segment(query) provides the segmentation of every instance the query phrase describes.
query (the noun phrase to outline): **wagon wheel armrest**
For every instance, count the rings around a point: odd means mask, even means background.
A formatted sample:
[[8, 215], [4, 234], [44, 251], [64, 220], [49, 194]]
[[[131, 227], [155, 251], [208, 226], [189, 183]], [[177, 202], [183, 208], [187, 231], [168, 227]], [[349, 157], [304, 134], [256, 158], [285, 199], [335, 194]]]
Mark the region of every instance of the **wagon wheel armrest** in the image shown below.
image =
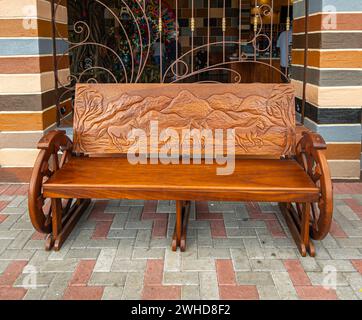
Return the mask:
[[333, 212], [333, 187], [329, 168], [325, 152], [327, 148], [325, 141], [319, 134], [311, 132], [303, 132], [302, 137], [297, 146], [296, 154], [297, 160], [318, 188], [320, 192], [320, 198], [315, 207], [313, 204], [312, 211], [313, 216], [312, 218], [311, 235], [313, 239], [320, 240], [324, 238], [329, 232], [332, 220]]
[[322, 136], [317, 133], [312, 132], [308, 131], [304, 131], [302, 134], [302, 137], [300, 142], [306, 147], [308, 148], [312, 148], [318, 150], [326, 150], [327, 148], [326, 142], [325, 141]]
[[29, 186], [28, 199], [28, 203], [30, 219], [35, 229], [39, 232], [47, 234], [51, 232], [51, 213], [49, 203], [43, 196], [43, 184], [58, 170], [69, 160], [72, 155], [72, 141], [66, 136], [65, 131], [58, 130], [54, 130], [47, 133], [38, 143], [38, 148], [40, 151], [34, 165]]
[[55, 146], [62, 147], [69, 146], [70, 139], [66, 136], [66, 131], [62, 130], [52, 130], [42, 137], [38, 143], [37, 148], [43, 150], [48, 150], [54, 147]]

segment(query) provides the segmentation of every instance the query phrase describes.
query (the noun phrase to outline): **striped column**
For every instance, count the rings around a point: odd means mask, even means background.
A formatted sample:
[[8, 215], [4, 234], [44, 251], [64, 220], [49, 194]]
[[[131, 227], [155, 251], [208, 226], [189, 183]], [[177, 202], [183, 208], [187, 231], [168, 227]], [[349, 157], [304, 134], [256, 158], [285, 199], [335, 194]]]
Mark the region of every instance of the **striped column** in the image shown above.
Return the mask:
[[[328, 145], [328, 159], [333, 178], [348, 179], [360, 178], [361, 162], [361, 117], [362, 95], [362, 0], [341, 1], [337, 0], [310, 0], [309, 16], [309, 42], [307, 80], [307, 102], [305, 112], [305, 126], [321, 134], [325, 139]], [[304, 0], [296, 0], [294, 4], [294, 14], [292, 68], [292, 81], [295, 86], [297, 94], [297, 105], [300, 112], [301, 105], [304, 57], [304, 31], [305, 13]]]
[[[9, 181], [23, 181], [27, 179], [37, 155], [36, 144], [43, 134], [56, 126], [57, 113], [53, 55], [51, 11], [51, 2], [44, 0], [1, 0], [0, 5], [0, 182]], [[62, 4], [57, 11], [56, 21], [59, 32], [63, 37], [67, 38], [67, 10], [62, 0]], [[69, 68], [68, 57], [59, 61], [59, 77], [63, 84], [68, 82]], [[57, 50], [60, 55], [67, 50], [66, 42], [57, 38]], [[65, 99], [64, 104], [70, 111], [70, 100]]]

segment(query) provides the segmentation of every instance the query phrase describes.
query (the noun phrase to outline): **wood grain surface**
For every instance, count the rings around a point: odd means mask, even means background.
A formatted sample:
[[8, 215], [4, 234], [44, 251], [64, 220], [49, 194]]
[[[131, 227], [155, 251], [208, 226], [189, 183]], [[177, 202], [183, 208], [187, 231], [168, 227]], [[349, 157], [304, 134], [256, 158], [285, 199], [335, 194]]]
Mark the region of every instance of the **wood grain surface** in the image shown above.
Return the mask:
[[[79, 84], [76, 93], [74, 124], [74, 152], [89, 154], [126, 154], [131, 144], [127, 138], [132, 129], [143, 129], [150, 138], [150, 121], [158, 121], [159, 132], [168, 129], [176, 130], [180, 138], [180, 145], [184, 138], [183, 129], [223, 129], [226, 146], [226, 129], [235, 129], [235, 155], [271, 155], [277, 158], [294, 154], [295, 144], [295, 109], [294, 88], [289, 84], [183, 84], [135, 84], [126, 85], [122, 84]], [[163, 146], [162, 142], [158, 145], [159, 151]]]

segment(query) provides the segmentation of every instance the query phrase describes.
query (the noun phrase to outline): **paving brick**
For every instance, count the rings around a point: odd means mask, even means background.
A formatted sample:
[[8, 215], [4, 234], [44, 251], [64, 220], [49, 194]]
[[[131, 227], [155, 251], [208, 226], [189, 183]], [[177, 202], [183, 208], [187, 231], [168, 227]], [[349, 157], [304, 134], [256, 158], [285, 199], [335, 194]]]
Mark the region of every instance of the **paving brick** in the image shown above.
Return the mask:
[[[304, 271], [322, 271], [320, 265], [318, 264], [316, 259], [311, 257], [302, 257], [299, 255], [298, 256], [299, 261], [303, 267]], [[299, 254], [299, 251], [298, 253]], [[319, 260], [319, 257], [318, 258]]]
[[91, 277], [96, 261], [94, 260], [84, 260], [79, 262], [77, 266], [69, 283], [70, 286], [86, 286], [88, 282]]
[[10, 261], [2, 260], [0, 260], [0, 274], [4, 272], [10, 263]]
[[327, 290], [322, 287], [316, 286], [297, 286], [296, 289], [298, 295], [301, 299], [306, 300], [337, 300], [337, 296], [335, 291], [333, 290]]
[[68, 285], [68, 283], [72, 275], [71, 273], [59, 273], [55, 275], [55, 276], [49, 287], [46, 290], [42, 297], [42, 300], [58, 300], [62, 299], [64, 292], [66, 289]]
[[[114, 218], [111, 225], [111, 229], [124, 229], [127, 219], [128, 214], [116, 214], [114, 217]], [[129, 210], [128, 208], [127, 211]]]
[[147, 286], [155, 286], [160, 285], [162, 284], [163, 276], [164, 265], [164, 261], [160, 259], [161, 260], [148, 260], [146, 265], [146, 269], [144, 279], [144, 285]]
[[[358, 259], [360, 260], [351, 260], [351, 262], [356, 270], [362, 275], [362, 259]], [[342, 270], [345, 271], [351, 271], [349, 270]]]
[[362, 236], [360, 237], [342, 238], [336, 240], [340, 247], [345, 248], [362, 248]]
[[67, 252], [64, 258], [67, 259], [71, 259], [73, 258], [87, 260], [96, 260], [101, 250], [99, 249], [93, 249], [87, 248], [89, 249], [71, 249], [68, 251]]
[[14, 261], [9, 264], [5, 270], [0, 276], [0, 287], [11, 287], [22, 272], [23, 268], [29, 263], [26, 261]]
[[16, 231], [12, 230], [3, 230], [5, 231], [0, 231], [0, 240], [4, 240], [9, 239], [13, 240], [22, 232], [17, 230]]
[[256, 238], [257, 236], [256, 232], [254, 228], [241, 228], [227, 227], [226, 229], [226, 233], [228, 238], [247, 238], [251, 237], [252, 238]]
[[125, 239], [129, 238], [131, 239], [136, 238], [138, 232], [137, 229], [115, 229], [111, 229], [108, 234], [108, 239]]
[[133, 254], [132, 258], [135, 259], [164, 259], [165, 253], [165, 249], [161, 248], [135, 248], [133, 252]]
[[[312, 272], [307, 272], [308, 276], [310, 279], [313, 286], [326, 286], [327, 288], [331, 286], [335, 287], [336, 286], [348, 286], [348, 282], [346, 278], [344, 277], [344, 273], [336, 271], [333, 275], [329, 270], [324, 273]], [[335, 275], [336, 283], [330, 283], [330, 281], [334, 281], [334, 277]], [[328, 274], [329, 278], [326, 278]], [[323, 282], [326, 281], [326, 283]]]
[[219, 286], [226, 285], [236, 285], [235, 274], [233, 267], [233, 265], [232, 260], [228, 259], [228, 260], [217, 259], [215, 262], [217, 275]]
[[213, 242], [215, 248], [244, 248], [244, 244], [242, 239], [240, 238], [233, 238], [229, 239], [214, 239]]
[[214, 259], [210, 258], [206, 259], [183, 259], [182, 261], [181, 270], [186, 272], [191, 271], [197, 271], [201, 272], [206, 271], [215, 271], [215, 263]]
[[22, 288], [10, 288], [0, 287], [0, 300], [20, 300], [25, 296], [26, 292], [26, 290]]
[[336, 288], [336, 294], [339, 300], [359, 300], [358, 296], [355, 293], [351, 287], [347, 286], [341, 286]]
[[125, 272], [129, 273], [136, 272], [144, 272], [146, 268], [146, 266], [147, 260], [114, 260], [114, 261], [112, 265], [111, 272]]
[[181, 287], [179, 286], [169, 286], [165, 287], [157, 286], [145, 286], [143, 290], [142, 297], [143, 300], [180, 300], [181, 296]]
[[299, 286], [297, 285], [306, 286], [312, 285], [310, 280], [299, 261], [300, 260], [284, 260], [284, 265], [289, 274], [289, 275], [294, 286]]
[[143, 284], [144, 278], [144, 274], [142, 273], [128, 273], [127, 276], [123, 292], [122, 299], [123, 300], [140, 300], [142, 296]]
[[131, 258], [133, 253], [134, 239], [123, 239], [119, 241], [119, 243], [116, 254], [115, 259], [115, 260], [126, 259], [128, 259], [127, 260]]
[[250, 259], [262, 259], [264, 258], [264, 254], [259, 242], [257, 239], [243, 239], [244, 245], [246, 249], [247, 255], [249, 258]]
[[135, 247], [145, 248], [149, 248], [152, 232], [151, 230], [138, 230], [136, 240], [134, 246]]
[[98, 221], [96, 224], [96, 226], [91, 238], [94, 239], [106, 239], [107, 237], [112, 224], [112, 221]]
[[164, 270], [167, 271], [180, 271], [181, 269], [181, 255], [180, 251], [174, 252], [169, 248], [166, 248], [165, 253], [164, 266]]
[[98, 257], [96, 264], [94, 268], [94, 272], [108, 272], [110, 271], [117, 252], [117, 249], [107, 248], [106, 249], [102, 249]]
[[78, 261], [77, 259], [65, 259], [63, 260], [49, 260], [44, 262], [39, 265], [39, 270], [40, 272], [61, 273], [65, 273], [67, 272], [72, 273], [75, 271]]
[[20, 195], [13, 197], [12, 201], [6, 206], [10, 207], [19, 207], [19, 206], [26, 198], [26, 196]]
[[182, 286], [181, 291], [181, 299], [184, 300], [200, 300], [200, 290], [198, 285], [189, 285], [185, 286]]
[[234, 286], [221, 285], [219, 288], [220, 295], [220, 299], [225, 300], [258, 300], [259, 298], [258, 292], [256, 287], [254, 286]]
[[295, 288], [289, 276], [288, 272], [272, 272], [271, 275], [279, 294], [280, 298], [284, 300], [297, 300], [298, 296]]
[[335, 210], [336, 210], [343, 215], [346, 219], [351, 220], [359, 220], [359, 217], [349, 206], [345, 205], [344, 206], [338, 205], [340, 206], [336, 206]]
[[152, 233], [152, 237], [155, 238], [162, 238], [166, 237], [167, 233], [167, 220], [155, 220], [153, 226]]
[[121, 300], [123, 293], [123, 287], [105, 287], [103, 292], [102, 299], [103, 300]]
[[352, 248], [335, 248], [333, 249], [328, 249], [328, 251], [330, 255], [333, 259], [344, 259], [342, 260], [349, 259], [362, 259], [362, 255], [360, 251], [358, 249]]
[[267, 227], [273, 237], [287, 238], [286, 237], [286, 235], [283, 229], [278, 220], [265, 220]]
[[[155, 248], [163, 248], [165, 249], [170, 248], [170, 243], [172, 242], [172, 238], [170, 237], [168, 238], [151, 238], [150, 245], [150, 247]], [[189, 240], [188, 238], [188, 242], [189, 244], [191, 240], [192, 241], [191, 237]]]
[[38, 289], [34, 289], [28, 290], [23, 298], [23, 300], [27, 300], [36, 301], [41, 300], [41, 299], [44, 294], [46, 290], [45, 288], [36, 288]]
[[218, 285], [216, 272], [202, 272], [204, 273], [200, 273], [200, 298], [203, 300], [215, 300], [219, 299], [219, 289]]
[[166, 285], [198, 285], [199, 283], [199, 276], [198, 272], [164, 272], [163, 277], [163, 284]]
[[[334, 267], [339, 272], [351, 272], [355, 271], [354, 267], [353, 266], [353, 261], [347, 260], [321, 260], [317, 259], [316, 261], [321, 268], [322, 270], [326, 267]], [[318, 270], [306, 270], [309, 271], [320, 271]]]
[[257, 288], [260, 300], [276, 300], [280, 299], [280, 297], [278, 291], [276, 287], [272, 285], [267, 285], [263, 286], [257, 286]]
[[127, 273], [115, 272], [94, 272], [91, 277], [88, 283], [89, 286], [98, 286], [117, 287], [123, 287], [125, 284]]
[[98, 248], [102, 249], [107, 248], [117, 248], [119, 244], [119, 241], [114, 239], [98, 240], [91, 239], [93, 240], [86, 241], [87, 247], [88, 248]]
[[8, 215], [14, 215], [12, 214], [18, 215], [23, 214], [27, 212], [27, 208], [21, 207], [12, 207], [8, 206], [0, 212], [3, 214]]
[[48, 260], [61, 260], [65, 259], [65, 258], [73, 243], [73, 240], [69, 240], [69, 237], [68, 239], [63, 245], [60, 251], [54, 251], [49, 255]]
[[134, 222], [139, 222], [139, 221], [141, 218], [142, 213], [143, 209], [142, 207], [130, 206], [129, 212], [128, 215], [127, 221]]
[[141, 221], [127, 221], [125, 228], [128, 229], [152, 229], [153, 225], [153, 221], [149, 220], [145, 220]]
[[213, 248], [203, 247], [199, 247], [198, 250], [198, 255], [199, 259], [212, 258], [223, 259], [227, 259], [231, 257], [230, 253], [230, 249], [224, 248]]
[[[35, 289], [49, 287], [55, 276], [55, 274], [53, 273], [40, 273], [28, 274], [24, 273], [19, 276], [13, 285], [13, 287], [20, 287], [26, 289], [30, 289], [30, 291]], [[35, 287], [36, 288], [32, 289], [34, 285]]]
[[295, 249], [293, 248], [262, 248], [263, 254], [266, 260], [267, 259], [297, 259], [298, 256]]
[[329, 233], [326, 237], [325, 239], [321, 240], [322, 245], [326, 248], [338, 248], [340, 247], [338, 243], [334, 237]]
[[242, 285], [252, 285], [265, 286], [274, 285], [273, 279], [272, 278], [271, 273], [267, 272], [257, 272], [251, 271], [253, 272], [246, 271], [248, 272], [236, 272], [236, 280], [237, 284]]
[[0, 214], [0, 224], [4, 222], [7, 218], [8, 216], [4, 214]]
[[285, 268], [281, 260], [267, 259], [255, 259], [250, 261], [251, 267], [253, 271], [264, 271], [268, 272], [273, 271], [285, 271]]
[[63, 298], [65, 300], [99, 300], [102, 298], [104, 289], [103, 287], [68, 287], [65, 291]]

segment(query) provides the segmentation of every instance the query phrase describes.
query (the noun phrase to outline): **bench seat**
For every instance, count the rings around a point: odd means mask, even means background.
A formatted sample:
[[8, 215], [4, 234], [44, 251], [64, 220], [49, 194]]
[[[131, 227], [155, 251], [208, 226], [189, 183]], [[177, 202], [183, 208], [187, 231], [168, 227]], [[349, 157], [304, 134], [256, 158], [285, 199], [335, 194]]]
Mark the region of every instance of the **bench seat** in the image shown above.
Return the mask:
[[171, 165], [131, 165], [126, 158], [119, 158], [111, 157], [107, 158], [73, 157], [44, 184], [44, 196], [52, 198], [106, 198], [110, 199], [117, 198], [165, 200], [214, 200], [245, 201], [306, 202], [317, 201], [319, 196], [319, 190], [298, 163], [292, 160], [248, 159], [236, 159], [234, 174], [228, 175], [216, 175], [217, 164], [187, 165], [183, 164]]

